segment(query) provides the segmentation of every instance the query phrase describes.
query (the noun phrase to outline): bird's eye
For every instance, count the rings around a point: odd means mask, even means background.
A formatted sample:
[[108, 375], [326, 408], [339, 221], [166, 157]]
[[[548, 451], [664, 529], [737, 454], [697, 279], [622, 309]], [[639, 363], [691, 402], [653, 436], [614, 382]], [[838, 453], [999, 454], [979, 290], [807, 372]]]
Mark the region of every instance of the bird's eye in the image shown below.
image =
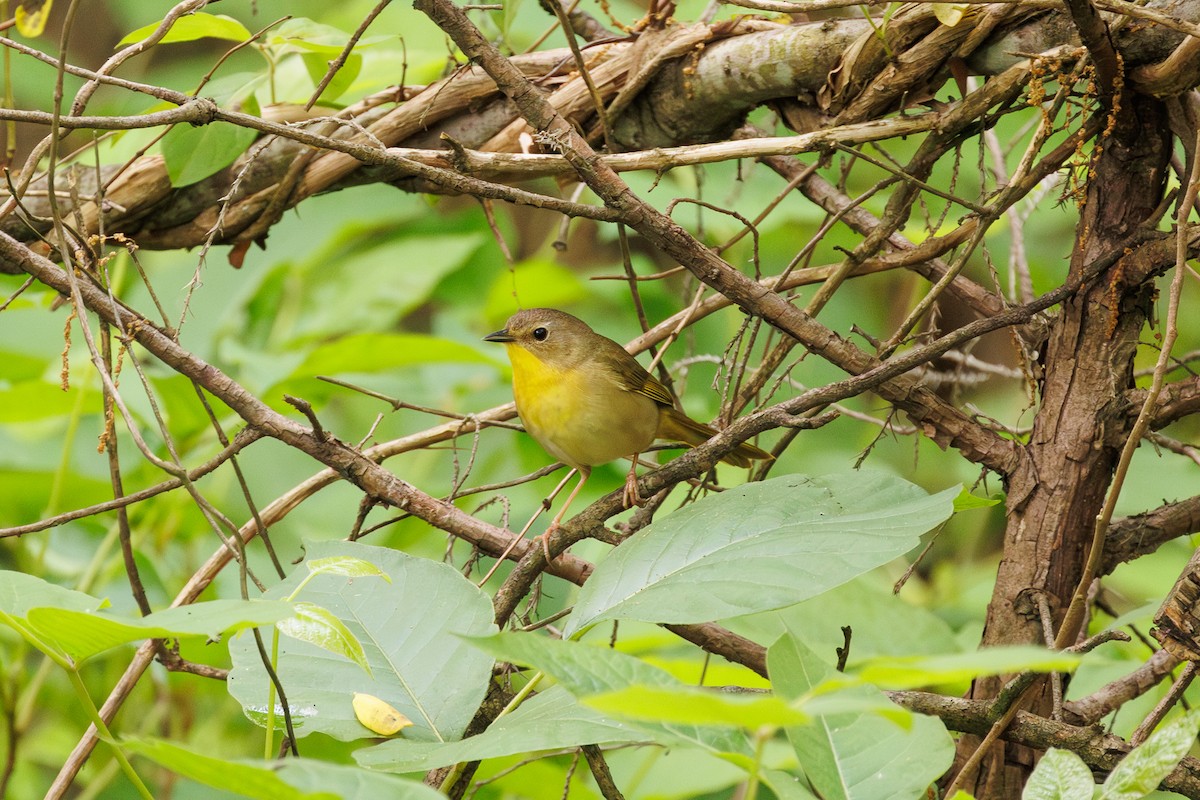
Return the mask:
[[540, 341], [545, 341], [548, 336], [548, 330], [544, 327], [539, 327], [533, 330], [532, 334], [535, 340]]

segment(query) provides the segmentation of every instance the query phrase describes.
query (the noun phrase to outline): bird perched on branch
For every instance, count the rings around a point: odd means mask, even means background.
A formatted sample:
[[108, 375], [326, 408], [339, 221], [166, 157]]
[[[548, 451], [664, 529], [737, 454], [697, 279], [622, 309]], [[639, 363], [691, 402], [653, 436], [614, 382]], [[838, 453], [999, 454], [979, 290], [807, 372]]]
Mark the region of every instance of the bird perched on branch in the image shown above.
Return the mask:
[[[503, 329], [483, 337], [485, 341], [503, 343], [513, 368], [513, 389], [518, 413], [527, 431], [548, 453], [573, 468], [548, 498], [552, 500], [576, 471], [581, 478], [541, 538], [549, 560], [547, 540], [588, 478], [592, 467], [628, 455], [633, 461], [625, 486], [626, 506], [641, 502], [636, 490], [636, 467], [638, 456], [658, 438], [696, 446], [719, 433], [714, 428], [694, 420], [676, 408], [671, 392], [618, 343], [597, 333], [582, 320], [556, 309], [538, 308], [519, 311], [509, 319]], [[739, 468], [773, 456], [750, 443], [742, 443], [721, 459]]]

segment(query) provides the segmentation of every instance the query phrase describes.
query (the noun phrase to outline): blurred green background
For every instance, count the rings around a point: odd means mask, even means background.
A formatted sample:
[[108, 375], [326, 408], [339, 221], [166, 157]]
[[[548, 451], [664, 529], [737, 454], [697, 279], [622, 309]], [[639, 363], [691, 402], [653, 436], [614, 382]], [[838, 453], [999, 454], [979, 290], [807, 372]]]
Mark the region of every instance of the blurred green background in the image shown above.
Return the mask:
[[[640, 333], [625, 281], [599, 279], [623, 274], [615, 228], [572, 221], [565, 251], [553, 248], [561, 219], [547, 212], [495, 205], [497, 225], [515, 260], [508, 262], [474, 199], [414, 196], [379, 184], [312, 198], [272, 228], [264, 250], [251, 249], [241, 270], [227, 264], [228, 247], [200, 253], [139, 251], [138, 257], [185, 346], [285, 414], [284, 393], [309, 400], [325, 428], [346, 442], [377, 443], [439, 425], [440, 417], [404, 410], [315, 379], [327, 374], [411, 403], [469, 415], [512, 399], [503, 350], [479, 340], [519, 307], [551, 305], [568, 310], [622, 343]], [[103, 423], [99, 385], [78, 331], [65, 343], [68, 307], [55, 307], [53, 293], [34, 286], [0, 313], [0, 526], [19, 525], [110, 498], [106, 456], [96, 450]], [[1005, 524], [1003, 504], [953, 517], [896, 600], [889, 590], [907, 564], [898, 564], [786, 612], [818, 648], [841, 645], [840, 625], [854, 625], [854, 656], [972, 649], [978, 640]], [[933, 492], [963, 482], [978, 496], [1002, 497], [1003, 486], [970, 463], [915, 434], [888, 432], [850, 415], [819, 429], [801, 432], [772, 474], [841, 472], [857, 465], [893, 472]], [[0, 630], [4, 711], [32, 718], [8, 797], [38, 797], [87, 724], [63, 680], [6, 628]], [[201, 743], [214, 756], [257, 754], [261, 738], [220, 684], [154, 667], [138, 688], [117, 727]], [[106, 513], [0, 543], [0, 564], [109, 598], [117, 609], [134, 611], [111, 516]], [[219, 544], [188, 495], [176, 491], [130, 508], [136, 555], [152, 604], [163, 606]], [[546, 465], [550, 458], [524, 433], [486, 428], [478, 436], [392, 459], [387, 468], [430, 495], [513, 478]], [[369, 29], [358, 73], [337, 100], [344, 104], [397, 83], [430, 83], [456, 65], [440, 32], [405, 4], [391, 4]], [[635, 191], [661, 209], [678, 198], [695, 198], [754, 217], [785, 187], [767, 168], [747, 162], [626, 177]], [[693, 326], [665, 355], [685, 407], [698, 420], [717, 415], [725, 349], [743, 317], [731, 308]], [[851, 327], [884, 339], [928, 287], [912, 274], [886, 273], [849, 281], [819, 317], [824, 324], [860, 342]], [[720, 796], [734, 780], [727, 765], [692, 753], [629, 753], [613, 762], [619, 775], [646, 774], [637, 797]], [[249, 86], [260, 102], [306, 102], [314, 84], [300, 54], [281, 47], [268, 58], [248, 47], [220, 65], [212, 85], [231, 94]], [[746, 273], [777, 274], [817, 231], [824, 213], [793, 191], [760, 226], [757, 259], [749, 236], [724, 254]], [[144, 371], [185, 465], [197, 466], [221, 449], [188, 381], [146, 358]], [[113, 0], [82, 4], [68, 47], [71, 62], [96, 68], [124, 35], [161, 17], [166, 5]], [[1057, 286], [1065, 272], [1077, 210], [1050, 186], [1026, 224], [1023, 239], [1037, 292]], [[1189, 554], [1191, 542], [1180, 541], [1117, 571], [1104, 585], [1110, 604], [1144, 626]], [[304, 541], [343, 538], [354, 523], [360, 494], [344, 483], [318, 493], [271, 532], [285, 563], [299, 557]], [[1133, 513], [1195, 493], [1196, 464], [1143, 445], [1121, 498], [1120, 512]], [[190, 92], [229, 44], [204, 40], [161, 46], [120, 70], [120, 76]], [[321, 466], [277, 442], [263, 440], [239, 457], [256, 503], [264, 505], [319, 470]], [[212, 8], [258, 31], [285, 13], [349, 32], [375, 4], [373, 2], [220, 3]], [[1032, 422], [1034, 402], [1018, 379], [993, 377], [959, 391], [964, 406], [1019, 433]], [[460, 507], [492, 523], [519, 527], [561, 476], [457, 501]], [[656, 628], [623, 626], [620, 645], [695, 681], [701, 668], [698, 652]], [[552, 24], [543, 11], [527, 3], [472, 16], [491, 36], [520, 52]], [[367, 541], [437, 560], [447, 555], [447, 536], [409, 517], [371, 534]], [[1089, 659], [1070, 687], [1074, 696], [1128, 671], [1148, 654], [1139, 643], [1106, 647]], [[482, 788], [479, 796], [557, 794], [566, 759], [531, 765]], [[50, 109], [54, 70], [14, 54], [8, 72], [18, 108]], [[973, 199], [981, 196], [978, 139], [941, 163], [931, 182]], [[639, 284], [648, 319], [655, 324], [683, 307], [696, 289], [693, 279], [678, 276]], [[1009, 281], [1010, 228], [1002, 219], [966, 271], [986, 286]], [[719, 245], [740, 231], [736, 218], [682, 203], [673, 216], [709, 244]], [[198, 482], [205, 496], [239, 525], [250, 516], [241, 491], [227, 467]], [[83, 797], [133, 796], [102, 749], [85, 769]], [[812, 356], [795, 364], [773, 402], [845, 376]], [[152, 306], [128, 255], [116, 250], [108, 266], [122, 299], [146, 313]], [[885, 176], [882, 170], [838, 155], [823, 173], [855, 195]], [[127, 492], [153, 485], [166, 477], [144, 461], [121, 429], [122, 468]], [[120, 386], [148, 441], [164, 454], [146, 393], [128, 369]], [[105, 697], [130, 655], [120, 650], [90, 664], [84, 674], [94, 698]], [[89, 105], [90, 114], [138, 114], [154, 105], [148, 98], [106, 88]], [[836, 263], [860, 238], [838, 225], [816, 247], [810, 265]], [[1003, 331], [976, 342], [971, 355], [1015, 369], [1013, 339]], [[621, 485], [625, 464], [598, 467], [576, 507]], [[1018, 157], [1035, 109], [1003, 119], [996, 134]], [[641, 276], [676, 266], [634, 238], [631, 263]], [[573, 587], [548, 577], [539, 613], [547, 615], [571, 602]], [[931, 197], [926, 205], [934, 228], [949, 229], [964, 211]], [[117, 160], [145, 145], [147, 135], [130, 133], [101, 149], [106, 160]], [[309, 736], [305, 754], [348, 761], [348, 745]], [[712, 664], [708, 683], [761, 683], [743, 669]], [[211, 790], [164, 777], [162, 797], [213, 797]], [[876, 396], [848, 400], [848, 409], [883, 421], [889, 408]], [[780, 621], [770, 615], [734, 626], [768, 642]], [[30, 44], [54, 54], [64, 9], [56, 8], [46, 35]], [[192, 645], [184, 656], [226, 666], [224, 647]], [[228, 572], [204, 596], [237, 597], [236, 575]], [[43, 131], [22, 126], [16, 164]], [[0, 274], [0, 303], [16, 292], [23, 279]], [[901, 163], [917, 144], [907, 140], [883, 145]], [[606, 547], [589, 541], [573, 551], [589, 560], [602, 558]], [[1178, 350], [1200, 347], [1198, 330], [1184, 328]], [[273, 574], [257, 545], [250, 556], [261, 577]], [[916, 241], [929, 235], [924, 219], [912, 219], [907, 231]], [[631, 24], [641, 10], [613, 4], [614, 15]], [[677, 18], [693, 19], [705, 4], [687, 1]], [[1184, 441], [1198, 432], [1187, 422], [1167, 433]], [[1117, 730], [1134, 725], [1138, 702], [1126, 708]], [[218, 405], [228, 435], [239, 429], [238, 419]], [[1141, 367], [1157, 357], [1148, 330]], [[879, 214], [888, 196], [879, 193], [864, 205]], [[449, 557], [462, 566], [468, 549], [458, 542]], [[721, 467], [722, 481], [741, 482], [739, 471]], [[487, 762], [483, 775], [500, 773], [508, 764]], [[368, 526], [396, 514], [375, 509]], [[85, 143], [85, 134], [74, 134], [65, 153]], [[534, 188], [554, 194], [553, 181], [539, 181]], [[946, 325], [962, 312], [943, 309]], [[563, 45], [556, 32], [543, 47]], [[67, 79], [68, 99], [80, 83]]]

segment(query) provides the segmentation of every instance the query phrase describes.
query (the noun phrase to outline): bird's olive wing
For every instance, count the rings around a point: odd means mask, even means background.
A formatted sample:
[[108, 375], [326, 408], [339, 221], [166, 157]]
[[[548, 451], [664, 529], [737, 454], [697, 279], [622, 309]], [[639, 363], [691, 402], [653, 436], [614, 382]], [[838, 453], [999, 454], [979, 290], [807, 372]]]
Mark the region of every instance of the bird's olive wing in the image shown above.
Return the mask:
[[635, 358], [618, 346], [619, 354], [614, 353], [610, 365], [618, 381], [626, 389], [643, 395], [663, 406], [673, 406], [673, 399], [669, 390], [638, 363]]

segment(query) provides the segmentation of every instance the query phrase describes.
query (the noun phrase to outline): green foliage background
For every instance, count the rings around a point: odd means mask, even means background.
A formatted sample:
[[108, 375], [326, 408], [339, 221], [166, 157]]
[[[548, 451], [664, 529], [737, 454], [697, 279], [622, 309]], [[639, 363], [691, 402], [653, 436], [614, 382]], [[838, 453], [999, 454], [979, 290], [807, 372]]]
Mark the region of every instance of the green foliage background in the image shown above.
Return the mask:
[[[264, 250], [252, 249], [240, 271], [226, 264], [226, 250], [137, 254], [171, 320], [183, 318], [181, 342], [282, 412], [286, 393], [311, 401], [324, 427], [347, 442], [389, 440], [441, 422], [319, 381], [316, 374], [335, 376], [416, 405], [469, 414], [504, 403], [512, 397], [503, 352], [479, 340], [519, 307], [551, 305], [569, 310], [618, 342], [640, 333], [624, 281], [602, 279], [621, 273], [614, 230], [576, 220], [565, 253], [554, 250], [556, 217], [497, 206], [498, 229], [516, 258], [508, 263], [474, 200], [413, 196], [386, 186], [370, 185], [312, 199], [273, 228]], [[68, 309], [55, 307], [55, 294], [34, 287], [0, 314], [0, 526], [16, 526], [110, 498], [106, 457], [96, 451], [103, 424], [99, 386], [79, 337], [64, 341]], [[792, 608], [737, 620], [730, 627], [767, 644], [785, 630], [800, 631], [806, 647], [831, 662], [845, 624], [854, 627], [853, 659], [973, 650], [990, 592], [1004, 510], [996, 506], [954, 516], [897, 599], [888, 590], [907, 564], [899, 561]], [[969, 463], [917, 436], [882, 435], [876, 426], [846, 416], [824, 428], [803, 432], [773, 473], [819, 475], [865, 465], [902, 476], [933, 493], [964, 482], [978, 496], [998, 496], [1001, 487], [983, 480]], [[154, 667], [139, 687], [117, 726], [126, 734], [163, 737], [220, 758], [251, 757], [261, 750], [262, 731], [247, 720], [223, 684]], [[3, 710], [30, 720], [9, 797], [38, 797], [87, 724], [65, 679], [8, 629], [0, 629]], [[134, 614], [111, 515], [99, 514], [0, 544], [0, 565], [109, 599], [114, 610]], [[130, 508], [137, 560], [153, 606], [160, 608], [219, 544], [189, 497], [176, 491]], [[400, 456], [387, 467], [431, 495], [512, 478], [547, 464], [548, 457], [525, 435], [493, 427], [449, 445]], [[448, 67], [444, 40], [421, 15], [395, 3], [373, 24], [360, 69], [338, 101], [346, 102], [395, 83], [433, 81]], [[706, 752], [680, 749], [619, 751], [611, 759], [618, 781], [638, 797], [727, 796], [743, 773]], [[756, 213], [783, 187], [751, 164], [727, 165], [628, 178], [633, 188], [661, 208], [683, 196]], [[666, 355], [687, 409], [697, 419], [712, 419], [718, 408], [716, 364], [741, 319], [732, 309], [700, 322]], [[743, 667], [705, 662], [698, 651], [653, 625], [621, 625], [618, 649], [664, 669], [683, 683], [765, 685]], [[914, 276], [888, 274], [858, 281], [840, 291], [821, 318], [836, 330], [889, 331], [921, 286]], [[186, 465], [199, 464], [221, 449], [188, 381], [150, 361], [143, 366]], [[356, 518], [359, 493], [335, 483], [271, 531], [284, 561], [301, 558], [305, 543], [342, 539]], [[301, 57], [280, 54], [271, 91], [263, 57], [243, 51], [220, 67], [211, 86], [232, 97], [252, 85], [258, 104], [305, 101], [314, 85]], [[1191, 546], [1179, 541], [1119, 571], [1105, 583], [1126, 623], [1146, 623]], [[792, 196], [763, 226], [756, 256], [748, 237], [725, 256], [748, 271], [776, 272], [820, 224], [822, 214]], [[1029, 220], [1025, 238], [1038, 291], [1058, 284], [1070, 246], [1074, 215], [1047, 198]], [[1143, 447], [1121, 501], [1126, 514], [1191, 494], [1192, 467]], [[476, 796], [558, 797], [571, 758], [563, 754], [505, 773], [520, 757], [487, 760], [477, 779], [492, 779]], [[280, 443], [263, 439], [239, 458], [257, 504], [265, 504], [319, 469]], [[127, 77], [192, 90], [225, 45], [207, 41], [162, 46]], [[557, 475], [457, 503], [489, 522], [519, 526], [558, 479]], [[447, 536], [412, 517], [372, 532], [367, 542], [436, 561], [447, 555]], [[968, 391], [982, 413], [1019, 428], [1029, 405], [1017, 381], [997, 378]], [[1145, 657], [1137, 644], [1109, 646], [1086, 660], [1070, 686], [1081, 695]], [[550, 22], [541, 11], [525, 7], [479, 20], [519, 52]], [[153, 21], [162, 10], [129, 0], [83, 6], [120, 36]], [[680, 309], [695, 285], [676, 277], [641, 284], [642, 300], [652, 323]], [[294, 2], [286, 12], [351, 31], [373, 4], [348, 0], [342, 3]], [[103, 748], [84, 769], [84, 797], [134, 797]], [[19, 107], [43, 108], [53, 85], [53, 69], [23, 64], [10, 73]], [[206, 496], [240, 525], [249, 513], [232, 473], [223, 469], [197, 484]], [[736, 219], [682, 204], [674, 216], [715, 246], [741, 229]], [[129, 659], [123, 648], [92, 660], [81, 673], [93, 698], [104, 698]], [[121, 432], [125, 486], [134, 491], [163, 480]], [[109, 265], [131, 305], [150, 307], [128, 255], [118, 251]], [[352, 745], [315, 734], [302, 742], [307, 757], [351, 764]], [[223, 2], [217, 10], [256, 30], [271, 21], [275, 8]], [[621, 485], [623, 463], [598, 468], [577, 508]], [[573, 603], [576, 589], [548, 577], [538, 615], [546, 616]], [[150, 431], [150, 402], [131, 371], [122, 376], [121, 392]], [[812, 358], [791, 373], [798, 385], [814, 386], [843, 376]], [[174, 798], [225, 796], [164, 772], [159, 785]], [[813, 265], [831, 262], [855, 240], [836, 227], [814, 253]], [[185, 658], [228, 667], [226, 647], [185, 640]], [[94, 113], [136, 113], [128, 96], [105, 90], [93, 105]], [[205, 599], [239, 597], [236, 570], [225, 570]], [[634, 243], [634, 268], [643, 274], [673, 266]], [[130, 132], [111, 145], [105, 157], [115, 160], [139, 148], [146, 138]], [[847, 404], [859, 412], [881, 418], [886, 404], [870, 395]], [[987, 338], [976, 355], [1003, 360], [1007, 336]], [[969, 197], [972, 171], [938, 177]], [[1136, 725], [1133, 711], [1156, 700], [1152, 695], [1129, 705], [1117, 731]], [[571, 780], [573, 797], [596, 796], [579, 769]], [[608, 547], [587, 541], [574, 552], [601, 561]], [[0, 274], [0, 299], [15, 293], [22, 280]], [[249, 557], [260, 576], [273, 574], [257, 545]], [[1002, 255], [1009, 243], [1003, 231], [988, 240], [988, 252]], [[469, 553], [457, 542], [448, 559], [460, 567]], [[856, 170], [859, 191], [882, 175]], [[972, 274], [986, 285], [988, 265], [978, 257]], [[1023, 120], [1002, 124], [1000, 138], [1013, 136]], [[239, 427], [234, 416], [218, 408], [227, 432]], [[376, 509], [368, 525], [396, 515]], [[961, 163], [974, 164], [979, 153], [963, 150]], [[112, 41], [85, 43], [101, 55]], [[886, 196], [867, 201], [878, 212]], [[741, 480], [724, 467], [722, 480]]]

